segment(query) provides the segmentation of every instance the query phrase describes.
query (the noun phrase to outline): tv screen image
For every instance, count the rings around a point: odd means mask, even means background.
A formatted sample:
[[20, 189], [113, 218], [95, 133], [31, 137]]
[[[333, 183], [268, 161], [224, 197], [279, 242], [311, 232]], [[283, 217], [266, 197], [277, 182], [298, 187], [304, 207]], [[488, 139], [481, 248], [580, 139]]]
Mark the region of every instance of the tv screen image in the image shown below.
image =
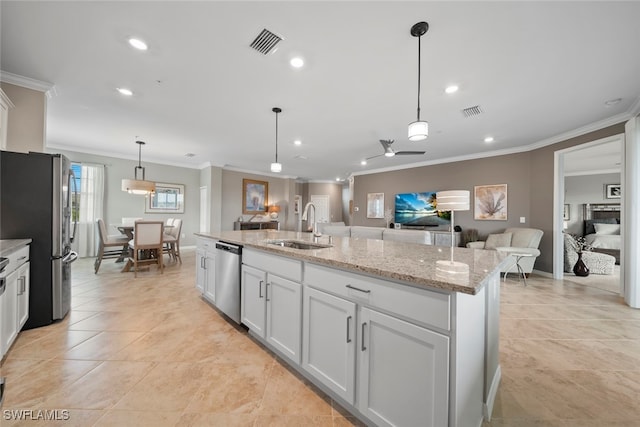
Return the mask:
[[395, 199], [395, 223], [410, 226], [424, 226], [431, 227], [446, 226], [450, 225], [450, 217], [449, 212], [441, 212], [437, 211], [437, 205], [436, 192], [432, 191], [426, 192], [396, 194]]

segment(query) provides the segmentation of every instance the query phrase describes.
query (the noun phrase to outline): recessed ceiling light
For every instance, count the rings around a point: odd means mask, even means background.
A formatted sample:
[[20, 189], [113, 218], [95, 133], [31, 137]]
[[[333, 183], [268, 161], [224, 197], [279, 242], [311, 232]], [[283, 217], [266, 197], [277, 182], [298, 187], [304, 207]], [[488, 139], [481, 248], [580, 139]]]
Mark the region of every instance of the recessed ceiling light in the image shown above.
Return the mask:
[[367, 165], [367, 161], [365, 160], [363, 160], [359, 163], [364, 166], [365, 165]]
[[458, 91], [459, 89], [460, 88], [456, 85], [449, 85], [445, 90], [446, 93], [448, 94], [452, 94]]
[[290, 65], [295, 68], [300, 68], [304, 66], [304, 59], [300, 57], [295, 57], [290, 60]]
[[301, 140], [294, 140], [294, 145], [299, 146], [302, 144]]
[[124, 88], [116, 88], [119, 93], [126, 96], [132, 96], [133, 94], [133, 93], [130, 89]]
[[147, 50], [148, 48], [147, 44], [143, 41], [139, 39], [135, 38], [130, 38], [128, 41], [131, 46], [139, 50]]
[[490, 136], [486, 137], [484, 139], [485, 144], [486, 143], [490, 143], [494, 141], [494, 138]]
[[341, 178], [340, 177], [336, 177], [336, 181], [341, 181]]

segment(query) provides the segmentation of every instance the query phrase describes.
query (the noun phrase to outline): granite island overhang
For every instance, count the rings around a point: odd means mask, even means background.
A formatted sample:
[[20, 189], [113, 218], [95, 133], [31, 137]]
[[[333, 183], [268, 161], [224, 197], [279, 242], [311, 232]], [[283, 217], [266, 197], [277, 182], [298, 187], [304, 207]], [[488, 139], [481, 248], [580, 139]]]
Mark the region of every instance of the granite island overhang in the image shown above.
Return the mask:
[[[310, 233], [268, 230], [197, 233], [200, 253], [204, 252], [201, 242], [212, 247], [217, 240], [243, 246], [241, 280], [242, 323], [247, 326], [251, 335], [285, 360], [294, 368], [367, 424], [382, 425], [443, 425], [456, 426], [479, 425], [490, 418], [501, 375], [498, 350], [499, 328], [500, 269], [511, 261], [495, 251], [423, 245], [392, 241], [339, 237], [314, 239]], [[323, 248], [297, 249], [275, 244], [284, 240], [331, 245]], [[315, 316], [333, 303], [346, 309], [336, 317], [319, 318]], [[207, 300], [215, 305], [215, 291], [211, 291]], [[403, 363], [388, 364], [389, 357], [401, 359]], [[386, 383], [402, 377], [395, 388]], [[341, 327], [327, 331], [328, 324]], [[349, 360], [334, 359], [343, 355]], [[417, 335], [408, 340], [414, 330]]]

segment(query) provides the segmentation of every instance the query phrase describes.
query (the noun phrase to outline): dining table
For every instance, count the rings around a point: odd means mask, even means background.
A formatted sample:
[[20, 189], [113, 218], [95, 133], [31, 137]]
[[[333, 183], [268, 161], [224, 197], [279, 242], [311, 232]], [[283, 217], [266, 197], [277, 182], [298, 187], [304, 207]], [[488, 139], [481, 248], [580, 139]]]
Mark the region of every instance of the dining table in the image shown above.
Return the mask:
[[[134, 234], [135, 224], [125, 223], [120, 223], [116, 224], [110, 224], [117, 229], [123, 234], [127, 236], [130, 240], [134, 238]], [[120, 272], [126, 272], [130, 271], [131, 267], [134, 266], [130, 258]], [[116, 263], [123, 262], [126, 255], [123, 250], [123, 255], [116, 259]], [[165, 224], [164, 227], [165, 231], [167, 229], [173, 228], [173, 225], [169, 225]], [[150, 253], [146, 255], [150, 257], [152, 256]]]

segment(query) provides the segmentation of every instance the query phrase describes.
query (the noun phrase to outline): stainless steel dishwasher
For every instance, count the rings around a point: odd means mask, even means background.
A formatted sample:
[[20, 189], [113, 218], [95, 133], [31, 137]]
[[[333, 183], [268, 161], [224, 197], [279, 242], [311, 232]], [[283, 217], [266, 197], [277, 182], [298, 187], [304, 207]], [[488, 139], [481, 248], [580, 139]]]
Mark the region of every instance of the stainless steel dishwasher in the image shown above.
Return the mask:
[[241, 273], [241, 262], [242, 246], [220, 241], [216, 243], [215, 270], [215, 306], [232, 320], [239, 324], [240, 322], [240, 297], [241, 285], [240, 281]]

